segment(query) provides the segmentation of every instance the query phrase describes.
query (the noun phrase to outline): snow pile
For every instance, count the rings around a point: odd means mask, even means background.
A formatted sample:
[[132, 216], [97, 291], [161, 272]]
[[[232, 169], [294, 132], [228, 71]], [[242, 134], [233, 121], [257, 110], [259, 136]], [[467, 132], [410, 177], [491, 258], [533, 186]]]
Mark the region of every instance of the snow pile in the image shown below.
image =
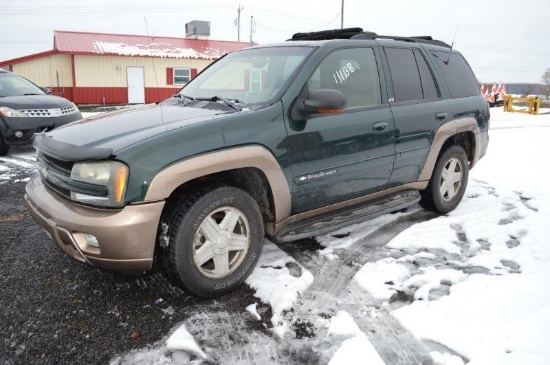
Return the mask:
[[271, 242], [266, 240], [264, 244], [263, 250], [256, 268], [246, 280], [246, 283], [252, 288], [256, 290], [255, 296], [259, 298], [265, 303], [270, 304], [273, 313], [272, 322], [275, 332], [278, 336], [283, 337], [288, 328], [288, 324], [283, 320], [281, 315], [283, 311], [291, 309], [297, 299], [299, 294], [307, 289], [314, 281], [313, 275], [275, 245]]
[[203, 359], [207, 357], [206, 355], [200, 348], [195, 341], [193, 337], [187, 330], [186, 325], [182, 325], [167, 339], [166, 344], [167, 348], [173, 352], [178, 351], [183, 351], [189, 353], [195, 357]]
[[354, 364], [377, 365], [385, 365], [378, 353], [367, 337], [359, 328], [347, 311], [340, 311], [331, 319], [328, 331], [327, 336], [334, 337], [342, 337], [346, 338], [338, 349], [334, 354], [329, 362], [329, 365], [343, 365]]
[[395, 259], [387, 258], [389, 259], [383, 259], [374, 263], [367, 263], [359, 270], [355, 276], [355, 280], [366, 290], [373, 296], [375, 300], [382, 301], [387, 301], [394, 295], [395, 295], [400, 287], [395, 285], [396, 283], [400, 283], [409, 278], [411, 275], [410, 271], [403, 265], [395, 262]]
[[116, 357], [110, 361], [110, 365], [119, 365], [154, 364], [159, 365], [182, 364], [201, 364], [209, 361], [208, 357], [198, 345], [193, 337], [189, 332], [183, 323], [175, 331], [166, 341], [165, 345], [154, 348], [147, 348]]
[[261, 320], [261, 316], [259, 314], [257, 310], [257, 303], [253, 303], [245, 308], [252, 316], [258, 320]]

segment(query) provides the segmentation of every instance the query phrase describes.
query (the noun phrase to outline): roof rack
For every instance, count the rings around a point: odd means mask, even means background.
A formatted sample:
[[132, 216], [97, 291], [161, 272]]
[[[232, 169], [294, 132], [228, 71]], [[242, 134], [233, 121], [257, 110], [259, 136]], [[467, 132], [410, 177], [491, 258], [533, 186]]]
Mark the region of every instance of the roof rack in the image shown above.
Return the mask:
[[349, 39], [389, 39], [401, 41], [430, 44], [435, 45], [451, 48], [450, 45], [442, 41], [434, 39], [430, 36], [416, 36], [410, 37], [392, 36], [378, 35], [374, 33], [370, 32], [364, 32], [354, 35]]
[[313, 32], [295, 33], [289, 41], [321, 40], [342, 39], [389, 39], [401, 41], [431, 44], [451, 48], [451, 46], [442, 41], [433, 39], [431, 36], [418, 36], [410, 37], [392, 36], [378, 35], [377, 33], [365, 31], [361, 28], [358, 27], [354, 28], [350, 28], [327, 30]]
[[344, 28], [342, 29], [325, 30], [321, 31], [313, 32], [297, 33], [292, 36], [291, 41], [312, 40], [318, 40], [341, 39], [349, 39], [358, 34], [363, 33], [363, 28]]

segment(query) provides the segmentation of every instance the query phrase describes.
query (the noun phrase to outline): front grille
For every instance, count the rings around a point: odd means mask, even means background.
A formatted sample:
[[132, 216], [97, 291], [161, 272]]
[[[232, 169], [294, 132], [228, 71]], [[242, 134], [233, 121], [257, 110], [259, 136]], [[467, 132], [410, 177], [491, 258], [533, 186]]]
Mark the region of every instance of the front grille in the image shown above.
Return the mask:
[[69, 199], [70, 199], [71, 191], [61, 186], [61, 180], [70, 180], [71, 176], [71, 172], [74, 162], [68, 162], [59, 160], [53, 157], [40, 152], [37, 155], [38, 168], [43, 182], [49, 187], [58, 193]]
[[37, 156], [37, 160], [49, 168], [54, 170], [70, 178], [72, 168], [75, 162], [69, 161], [63, 161], [55, 158], [49, 155], [39, 152]]
[[77, 108], [73, 106], [70, 106], [61, 108], [41, 109], [26, 109], [18, 110], [21, 112], [32, 118], [40, 118], [55, 117], [59, 117], [73, 114], [78, 112]]
[[81, 181], [73, 180], [71, 177], [71, 172], [75, 163], [60, 160], [46, 154], [39, 152], [37, 156], [37, 163], [41, 178], [45, 185], [46, 185], [61, 195], [71, 200], [71, 192], [98, 197], [106, 197], [108, 194], [108, 188], [104, 186]]

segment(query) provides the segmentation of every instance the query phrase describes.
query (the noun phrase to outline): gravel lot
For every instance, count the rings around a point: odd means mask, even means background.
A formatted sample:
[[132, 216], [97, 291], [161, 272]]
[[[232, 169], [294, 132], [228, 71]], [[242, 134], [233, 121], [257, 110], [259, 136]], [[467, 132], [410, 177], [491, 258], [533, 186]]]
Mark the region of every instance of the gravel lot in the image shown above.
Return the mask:
[[[319, 281], [297, 303], [296, 310], [286, 315], [298, 318], [290, 332], [295, 334], [284, 340], [276, 340], [271, 332], [271, 308], [254, 297], [254, 292], [247, 284], [229, 295], [213, 300], [195, 298], [173, 286], [158, 271], [144, 274], [103, 271], [81, 263], [65, 255], [49, 238], [45, 231], [32, 220], [24, 205], [25, 183], [33, 172], [32, 149], [13, 149], [0, 163], [0, 277], [2, 288], [0, 292], [0, 331], [4, 339], [0, 351], [0, 364], [105, 364], [114, 360], [115, 364], [134, 364], [137, 358], [129, 353], [151, 347], [160, 353], [156, 356], [166, 359], [162, 349], [165, 339], [183, 322], [209, 356], [207, 363], [278, 363], [285, 364], [326, 362], [328, 355], [336, 350], [335, 344], [322, 341], [322, 334], [312, 333], [314, 317], [310, 316], [311, 308], [321, 308], [332, 315], [344, 304], [354, 310], [367, 304], [347, 290], [349, 282], [362, 263], [386, 254], [379, 249], [399, 232], [414, 223], [432, 217], [422, 212], [413, 218], [384, 227], [340, 259], [328, 263], [316, 254], [320, 246], [312, 239], [279, 246], [317, 277], [331, 277], [330, 281]], [[426, 359], [427, 353], [387, 312], [379, 311], [377, 319], [357, 323], [369, 329], [369, 337], [388, 364], [417, 364]], [[256, 302], [262, 320], [256, 320], [244, 308]], [[140, 363], [151, 363], [149, 358]]]
[[138, 349], [162, 339], [175, 324], [183, 320], [190, 311], [243, 308], [251, 302], [252, 292], [246, 285], [235, 293], [215, 301], [198, 299], [186, 294], [166, 281], [162, 274], [158, 272], [143, 275], [114, 273], [93, 268], [68, 257], [52, 243], [45, 232], [35, 223], [27, 212], [23, 199], [25, 182], [15, 180], [24, 180], [32, 171], [28, 169], [11, 169], [11, 179], [0, 183], [0, 277], [2, 289], [0, 293], [0, 331], [3, 337], [0, 352], [0, 364], [19, 364], [40, 363], [47, 364], [106, 363], [115, 356], [133, 349]]

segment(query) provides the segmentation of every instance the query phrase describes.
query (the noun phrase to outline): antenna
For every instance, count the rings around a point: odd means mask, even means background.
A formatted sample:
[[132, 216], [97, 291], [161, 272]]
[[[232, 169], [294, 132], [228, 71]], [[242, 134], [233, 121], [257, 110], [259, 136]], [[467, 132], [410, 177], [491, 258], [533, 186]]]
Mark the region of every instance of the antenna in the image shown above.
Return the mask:
[[[154, 57], [151, 57], [151, 61], [153, 69], [153, 71], [155, 79], [156, 91], [157, 99], [160, 103], [159, 89], [159, 85], [158, 82], [156, 69], [155, 66]], [[149, 39], [148, 48], [150, 52], [151, 50], [151, 44], [153, 40], [153, 38], [150, 34], [148, 29], [148, 25], [146, 17], [144, 17], [145, 26], [146, 30], [146, 33]], [[163, 115], [162, 104], [159, 104], [161, 113], [161, 117], [164, 121]]]
[[448, 65], [450, 58], [451, 53], [453, 49], [454, 44], [459, 27], [459, 25], [458, 24], [453, 38], [453, 40], [451, 46], [448, 53], [448, 57], [446, 61], [443, 61], [445, 65]]

